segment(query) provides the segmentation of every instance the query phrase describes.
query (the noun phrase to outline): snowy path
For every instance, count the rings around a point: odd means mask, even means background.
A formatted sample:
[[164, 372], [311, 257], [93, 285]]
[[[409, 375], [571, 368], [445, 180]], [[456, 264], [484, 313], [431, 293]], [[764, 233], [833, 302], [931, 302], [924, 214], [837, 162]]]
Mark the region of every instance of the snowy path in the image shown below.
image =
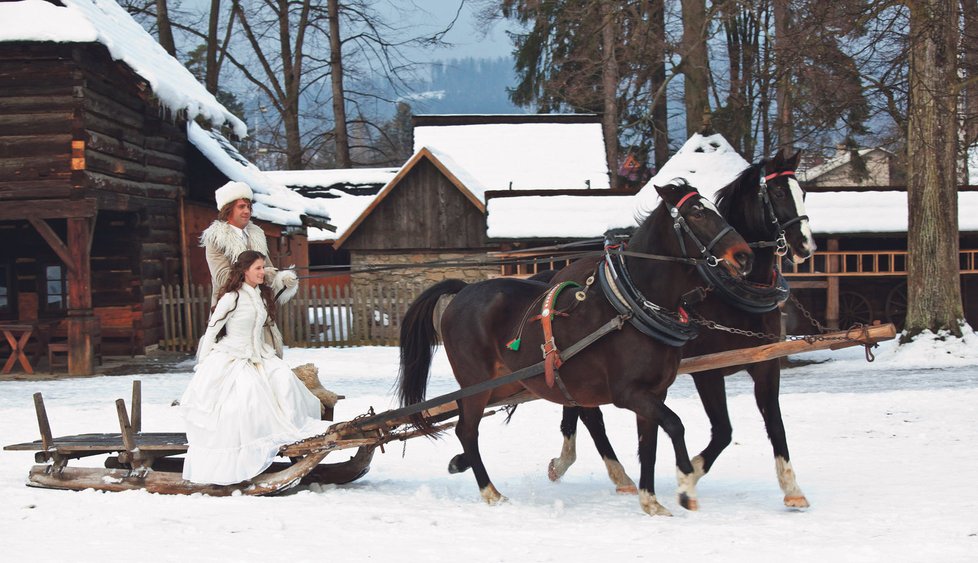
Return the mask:
[[[55, 560], [95, 561], [132, 555], [151, 561], [322, 561], [461, 560], [472, 561], [650, 561], [664, 558], [740, 560], [974, 561], [978, 552], [978, 419], [978, 369], [972, 353], [917, 352], [914, 357], [896, 357], [885, 347], [874, 365], [863, 362], [861, 349], [836, 352], [829, 363], [787, 369], [782, 386], [782, 408], [799, 483], [814, 506], [803, 513], [783, 508], [768, 443], [745, 376], [727, 378], [735, 440], [699, 487], [701, 511], [685, 513], [674, 500], [674, 459], [666, 439], [661, 439], [656, 483], [660, 497], [676, 518], [645, 517], [633, 496], [616, 496], [588, 439], [579, 441], [579, 462], [558, 485], [546, 480], [546, 463], [560, 448], [558, 406], [539, 402], [524, 404], [508, 427], [499, 416], [487, 419], [482, 428], [483, 453], [495, 484], [511, 501], [497, 508], [482, 505], [471, 475], [448, 475], [444, 467], [459, 448], [453, 435], [439, 441], [416, 439], [376, 457], [369, 475], [350, 486], [306, 489], [280, 498], [164, 497], [139, 492], [111, 493], [49, 491], [22, 486], [33, 454], [19, 451], [0, 453], [0, 525], [4, 561]], [[42, 390], [55, 434], [115, 431], [114, 398], [129, 396], [132, 378], [143, 380], [145, 431], [173, 431], [183, 427], [170, 402], [179, 397], [190, 375], [188, 370], [178, 374], [96, 378], [37, 383], [0, 382], [0, 440], [3, 444], [36, 439], [31, 393]], [[363, 348], [342, 350], [290, 350], [286, 358], [292, 365], [315, 360], [327, 386], [350, 397], [336, 411], [342, 420], [374, 407], [377, 411], [391, 407], [389, 391], [396, 372], [396, 348]], [[697, 453], [707, 440], [708, 428], [689, 376], [679, 377], [668, 402], [684, 418], [690, 450]], [[634, 421], [630, 414], [605, 408], [608, 431], [630, 475], [637, 476]], [[443, 354], [438, 354], [429, 397], [455, 388]]]

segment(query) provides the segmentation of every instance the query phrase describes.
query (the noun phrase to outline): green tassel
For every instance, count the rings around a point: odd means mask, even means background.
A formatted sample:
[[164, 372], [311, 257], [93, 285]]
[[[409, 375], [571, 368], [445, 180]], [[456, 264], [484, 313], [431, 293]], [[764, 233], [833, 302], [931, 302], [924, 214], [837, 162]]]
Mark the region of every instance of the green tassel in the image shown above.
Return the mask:
[[511, 350], [514, 351], [518, 351], [520, 347], [521, 342], [521, 338], [517, 338], [507, 343], [506, 348]]

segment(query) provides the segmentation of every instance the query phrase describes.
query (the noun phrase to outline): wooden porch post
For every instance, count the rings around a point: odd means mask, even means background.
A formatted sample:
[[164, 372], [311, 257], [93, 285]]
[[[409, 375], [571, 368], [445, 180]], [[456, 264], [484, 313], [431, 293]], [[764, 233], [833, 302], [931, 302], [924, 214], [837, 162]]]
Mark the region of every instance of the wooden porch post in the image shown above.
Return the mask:
[[67, 237], [71, 263], [66, 265], [68, 270], [68, 309], [67, 313], [68, 333], [68, 372], [72, 375], [91, 375], [94, 371], [94, 345], [93, 336], [95, 332], [97, 320], [93, 313], [91, 287], [90, 249], [92, 226], [89, 218], [67, 218]]
[[[839, 296], [839, 277], [830, 274], [839, 270], [839, 257], [828, 257], [826, 266], [828, 275], [827, 280], [826, 307], [825, 318], [826, 316], [826, 326], [833, 329], [838, 329], [840, 317]], [[834, 252], [839, 250], [839, 240], [836, 238], [829, 238], [827, 242], [827, 251]]]

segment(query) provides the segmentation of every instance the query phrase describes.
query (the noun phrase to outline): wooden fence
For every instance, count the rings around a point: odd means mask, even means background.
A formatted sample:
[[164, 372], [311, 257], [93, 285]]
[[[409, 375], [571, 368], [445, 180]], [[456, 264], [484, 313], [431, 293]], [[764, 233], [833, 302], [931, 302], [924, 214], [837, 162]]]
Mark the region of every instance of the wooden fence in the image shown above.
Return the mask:
[[[367, 345], [398, 345], [400, 324], [408, 307], [424, 288], [421, 284], [398, 283], [392, 284], [338, 288], [300, 285], [299, 293], [285, 305], [279, 308], [277, 322], [287, 347], [343, 347]], [[164, 332], [160, 345], [161, 350], [194, 351], [206, 327], [210, 311], [211, 286], [194, 285], [187, 289], [179, 285], [163, 285], [161, 293], [161, 308], [163, 312]]]

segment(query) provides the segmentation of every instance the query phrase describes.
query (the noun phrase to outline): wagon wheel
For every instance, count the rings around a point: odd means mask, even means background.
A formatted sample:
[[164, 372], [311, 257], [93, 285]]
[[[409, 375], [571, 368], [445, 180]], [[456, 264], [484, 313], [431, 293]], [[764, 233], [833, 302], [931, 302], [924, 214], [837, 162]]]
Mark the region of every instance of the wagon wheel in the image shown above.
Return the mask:
[[841, 292], [839, 298], [839, 325], [841, 329], [847, 329], [857, 323], [870, 324], [873, 319], [873, 314], [872, 307], [869, 301], [859, 293], [851, 292]]
[[903, 329], [905, 322], [907, 310], [907, 286], [906, 282], [901, 282], [890, 290], [887, 297], [885, 307], [885, 312], [887, 321], [893, 323], [898, 331]]

